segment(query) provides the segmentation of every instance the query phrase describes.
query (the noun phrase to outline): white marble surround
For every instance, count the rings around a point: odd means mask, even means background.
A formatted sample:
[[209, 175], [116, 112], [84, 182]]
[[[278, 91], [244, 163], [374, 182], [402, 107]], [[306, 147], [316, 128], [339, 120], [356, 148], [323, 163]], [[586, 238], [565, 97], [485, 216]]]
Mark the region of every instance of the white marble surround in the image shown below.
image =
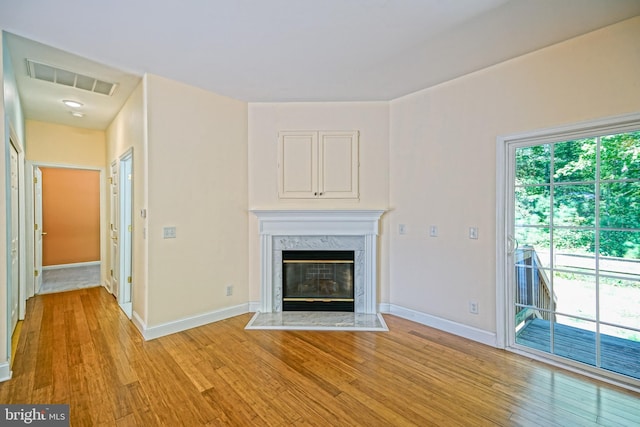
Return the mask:
[[287, 311], [285, 312], [261, 313], [255, 314], [245, 329], [290, 330], [342, 331], [369, 331], [376, 332], [389, 330], [381, 314], [371, 314], [339, 312], [317, 312], [295, 311]]
[[282, 313], [282, 250], [306, 249], [311, 250], [354, 250], [354, 313], [377, 314], [377, 238], [379, 227], [379, 219], [385, 210], [251, 210], [259, 218], [259, 230], [261, 238], [261, 290], [260, 313]]

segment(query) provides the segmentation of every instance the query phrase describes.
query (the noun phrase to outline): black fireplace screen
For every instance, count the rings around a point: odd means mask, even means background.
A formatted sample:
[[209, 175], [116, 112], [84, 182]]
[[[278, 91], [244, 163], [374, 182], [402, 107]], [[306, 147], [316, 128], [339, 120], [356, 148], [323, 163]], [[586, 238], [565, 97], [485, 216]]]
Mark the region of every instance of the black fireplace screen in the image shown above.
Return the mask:
[[316, 310], [339, 311], [353, 311], [354, 291], [354, 251], [283, 251], [283, 310]]

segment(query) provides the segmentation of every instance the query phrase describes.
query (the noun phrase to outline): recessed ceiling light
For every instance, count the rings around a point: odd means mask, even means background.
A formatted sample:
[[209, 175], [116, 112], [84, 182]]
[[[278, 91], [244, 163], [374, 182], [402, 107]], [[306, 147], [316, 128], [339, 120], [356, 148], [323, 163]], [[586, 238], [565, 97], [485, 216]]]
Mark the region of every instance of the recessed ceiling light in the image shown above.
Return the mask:
[[80, 117], [84, 117], [84, 113], [76, 111], [72, 111], [71, 114], [72, 116], [82, 118]]
[[79, 108], [83, 106], [83, 104], [79, 102], [71, 100], [63, 100], [62, 102], [69, 107], [74, 108]]

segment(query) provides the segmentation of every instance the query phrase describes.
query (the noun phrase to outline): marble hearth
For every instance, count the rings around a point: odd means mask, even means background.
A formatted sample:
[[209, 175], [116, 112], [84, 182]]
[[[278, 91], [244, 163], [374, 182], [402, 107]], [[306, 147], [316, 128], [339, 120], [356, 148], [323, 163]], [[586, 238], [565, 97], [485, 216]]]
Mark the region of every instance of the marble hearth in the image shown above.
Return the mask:
[[261, 247], [261, 290], [260, 313], [282, 313], [282, 250], [354, 250], [354, 315], [373, 315], [377, 318], [377, 239], [379, 227], [379, 220], [384, 211], [380, 210], [251, 210], [258, 217]]

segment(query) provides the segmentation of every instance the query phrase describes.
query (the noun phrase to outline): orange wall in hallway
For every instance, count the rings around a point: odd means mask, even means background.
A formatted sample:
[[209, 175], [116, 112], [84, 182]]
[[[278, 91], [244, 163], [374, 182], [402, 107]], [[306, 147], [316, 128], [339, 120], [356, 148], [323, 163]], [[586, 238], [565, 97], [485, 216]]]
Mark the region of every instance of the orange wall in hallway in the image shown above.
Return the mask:
[[47, 233], [43, 238], [43, 262], [44, 266], [96, 261], [100, 261], [100, 172], [93, 170], [70, 169], [60, 168], [41, 168], [42, 172], [43, 212], [43, 230]]

